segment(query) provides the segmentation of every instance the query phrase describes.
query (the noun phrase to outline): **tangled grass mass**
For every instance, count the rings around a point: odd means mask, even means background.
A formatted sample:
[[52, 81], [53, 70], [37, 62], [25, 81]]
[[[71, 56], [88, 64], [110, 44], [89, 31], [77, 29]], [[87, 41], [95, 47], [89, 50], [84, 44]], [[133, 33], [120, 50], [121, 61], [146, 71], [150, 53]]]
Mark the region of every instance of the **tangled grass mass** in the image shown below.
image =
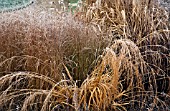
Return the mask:
[[170, 111], [170, 36], [169, 11], [160, 6], [155, 0], [84, 0], [80, 6], [72, 13], [63, 11], [57, 12], [51, 12], [38, 5], [30, 6], [21, 10], [4, 13], [0, 13], [0, 111], [96, 111]]

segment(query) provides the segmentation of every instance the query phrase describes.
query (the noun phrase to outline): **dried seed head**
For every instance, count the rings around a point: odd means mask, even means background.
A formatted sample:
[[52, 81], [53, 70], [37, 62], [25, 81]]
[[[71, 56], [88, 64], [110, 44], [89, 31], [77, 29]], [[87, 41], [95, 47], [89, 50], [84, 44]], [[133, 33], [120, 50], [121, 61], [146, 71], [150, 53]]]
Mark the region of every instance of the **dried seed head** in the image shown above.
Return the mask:
[[122, 10], [121, 12], [124, 22], [126, 19], [125, 10]]
[[133, 6], [137, 6], [140, 2], [140, 0], [133, 0], [132, 2]]
[[99, 8], [101, 5], [102, 1], [100, 0], [96, 0], [96, 6]]

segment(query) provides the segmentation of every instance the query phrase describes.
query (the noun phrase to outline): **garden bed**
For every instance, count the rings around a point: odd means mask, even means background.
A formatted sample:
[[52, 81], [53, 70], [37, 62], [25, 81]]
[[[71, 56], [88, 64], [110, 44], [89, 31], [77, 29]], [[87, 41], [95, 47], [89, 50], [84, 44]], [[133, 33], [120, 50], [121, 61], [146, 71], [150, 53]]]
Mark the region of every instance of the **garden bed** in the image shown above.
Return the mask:
[[170, 77], [169, 73], [170, 69], [170, 44], [169, 15], [168, 11], [156, 4], [154, 0], [145, 0], [136, 2], [135, 0], [124, 0], [121, 2], [118, 0], [99, 0], [93, 4], [88, 1], [73, 13], [63, 11], [56, 11], [50, 12], [48, 7], [36, 4], [18, 11], [12, 11], [9, 13], [0, 13], [0, 101], [0, 110], [48, 111], [64, 110], [67, 111], [91, 111], [96, 110], [101, 111], [105, 110], [112, 111], [130, 111], [134, 110], [153, 111], [170, 111]]

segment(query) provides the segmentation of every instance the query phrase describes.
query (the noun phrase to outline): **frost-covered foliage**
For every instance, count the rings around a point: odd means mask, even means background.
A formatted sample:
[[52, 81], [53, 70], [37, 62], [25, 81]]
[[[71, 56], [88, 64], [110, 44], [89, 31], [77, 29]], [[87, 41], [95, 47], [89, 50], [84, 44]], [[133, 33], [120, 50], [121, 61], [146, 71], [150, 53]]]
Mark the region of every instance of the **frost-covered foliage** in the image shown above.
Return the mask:
[[82, 7], [73, 15], [63, 12], [50, 12], [39, 7], [30, 7], [19, 11], [8, 13], [1, 13], [0, 16], [0, 96], [0, 110], [19, 110], [28, 111], [33, 110], [37, 111], [74, 110], [111, 110], [115, 111], [120, 110], [126, 111], [137, 110], [161, 110], [163, 111], [170, 110], [170, 99], [169, 82], [170, 78], [169, 71], [169, 56], [170, 42], [169, 33], [169, 16], [167, 11], [160, 7], [152, 0], [145, 0], [141, 1], [131, 0], [86, 0], [87, 4]]

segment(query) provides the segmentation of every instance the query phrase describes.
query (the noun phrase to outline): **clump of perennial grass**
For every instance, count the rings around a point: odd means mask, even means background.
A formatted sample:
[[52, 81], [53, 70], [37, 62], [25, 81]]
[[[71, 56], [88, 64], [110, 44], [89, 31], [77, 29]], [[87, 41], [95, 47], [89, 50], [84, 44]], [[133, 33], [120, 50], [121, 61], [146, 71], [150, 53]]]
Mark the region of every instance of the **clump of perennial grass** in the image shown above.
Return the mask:
[[[170, 78], [169, 73], [169, 49], [169, 32], [170, 34], [169, 27], [169, 16], [168, 11], [159, 6], [154, 0], [146, 0], [142, 1], [130, 0], [131, 1], [123, 0], [87, 0], [86, 3], [89, 4], [81, 8], [81, 13], [77, 13], [79, 18], [86, 17], [83, 20], [92, 24], [95, 31], [98, 32], [101, 36], [109, 41], [111, 45], [117, 40], [128, 39], [136, 45], [139, 49], [141, 55], [140, 57], [144, 62], [146, 67], [141, 66], [135, 70], [142, 75], [141, 79], [145, 83], [142, 89], [149, 93], [145, 95], [151, 95], [149, 92], [154, 92], [156, 98], [160, 101], [164, 101], [168, 94], [169, 90], [169, 82]], [[129, 63], [140, 64], [141, 61], [137, 62], [129, 60]], [[143, 104], [147, 104], [148, 98], [142, 100]], [[141, 98], [137, 99], [133, 98], [134, 102]], [[137, 80], [133, 81], [136, 83], [141, 80]], [[164, 103], [169, 106], [169, 102]], [[127, 88], [126, 84], [122, 85]], [[154, 104], [161, 105], [159, 104], [154, 102]], [[133, 76], [130, 78], [137, 78]], [[133, 54], [132, 57], [136, 57]], [[149, 88], [151, 84], [152, 88]]]
[[[1, 92], [0, 108], [3, 110], [9, 109], [10, 110], [21, 110], [25, 111], [30, 110], [40, 110], [42, 111], [56, 109], [60, 110], [62, 108], [67, 108], [71, 107], [72, 108], [70, 104], [69, 106], [69, 102], [71, 99], [73, 94], [71, 86], [68, 86], [67, 83], [71, 82], [68, 80], [61, 80], [60, 82], [56, 82], [53, 78], [50, 78], [41, 74], [34, 73], [28, 72], [15, 72], [17, 73], [13, 73], [3, 76], [0, 80], [1, 80], [0, 84], [2, 85], [1, 87], [1, 91], [4, 85], [5, 87], [7, 82], [8, 86], [5, 90]], [[35, 85], [34, 81], [39, 81], [40, 83], [44, 82], [49, 87], [45, 89], [40, 88], [39, 89], [37, 85]], [[41, 85], [38, 86], [41, 87]]]
[[[17, 108], [20, 110], [47, 110], [53, 107], [57, 104], [60, 105], [57, 108], [63, 107], [62, 103], [67, 106], [70, 96], [68, 95], [68, 90], [71, 90], [70, 95], [73, 93], [69, 85], [65, 86], [61, 86], [58, 90], [62, 95], [60, 99], [56, 99], [60, 102], [57, 102], [55, 97], [56, 103], [49, 106], [48, 102], [53, 100], [51, 100], [51, 93], [56, 92], [58, 96], [58, 91], [54, 89], [54, 84], [58, 84], [62, 79], [66, 80], [70, 77], [67, 73], [67, 69], [74, 80], [84, 80], [86, 76], [94, 66], [96, 57], [101, 53], [102, 43], [98, 40], [101, 40], [90, 27], [83, 23], [75, 20], [71, 14], [62, 13], [57, 15], [46, 11], [38, 7], [30, 7], [25, 9], [13, 12], [7, 13], [1, 13], [0, 20], [0, 39], [1, 37], [0, 46], [0, 73], [1, 81], [0, 96], [3, 97], [0, 105], [0, 109], [7, 110], [11, 110]], [[50, 78], [52, 82], [46, 81], [46, 78]], [[50, 95], [50, 99], [45, 99], [47, 95]], [[64, 97], [64, 91], [66, 94]], [[19, 100], [19, 98], [23, 98]]]
[[[85, 110], [88, 109], [88, 110], [92, 109], [101, 110], [101, 109], [106, 110], [124, 110], [126, 111], [128, 105], [132, 105], [140, 107], [142, 109], [158, 107], [157, 106], [158, 103], [162, 104], [162, 102], [157, 101], [159, 102], [154, 103], [154, 101], [158, 99], [156, 95], [153, 95], [157, 92], [154, 92], [153, 87], [157, 87], [156, 85], [156, 81], [154, 78], [154, 74], [153, 70], [144, 60], [142, 56], [138, 47], [132, 41], [124, 39], [120, 40], [115, 40], [115, 44], [114, 42], [110, 47], [106, 48], [106, 51], [102, 58], [101, 63], [95, 68], [90, 77], [86, 79], [80, 88], [82, 88], [80, 92], [80, 102]], [[154, 104], [156, 106], [150, 107], [146, 105], [150, 103], [144, 102], [144, 100], [148, 100], [147, 96], [150, 94], [149, 102]], [[147, 81], [143, 80], [148, 73], [149, 71], [150, 76]], [[147, 82], [149, 82], [148, 86], [148, 90], [146, 91], [144, 87]], [[161, 108], [167, 108], [167, 105], [162, 105]]]
[[72, 76], [78, 79], [79, 73], [83, 71], [82, 79], [84, 78], [90, 68], [92, 68], [91, 64], [95, 59], [100, 51], [101, 42], [95, 42], [101, 40], [88, 26], [80, 22], [75, 21], [71, 15], [62, 14], [54, 15], [43, 10], [38, 8], [34, 9], [25, 9], [21, 11], [2, 14], [1, 19], [1, 24], [0, 28], [1, 36], [1, 58], [1, 72], [29, 71], [43, 74], [48, 75], [55, 78], [58, 74], [59, 70], [61, 70], [60, 66], [64, 63], [69, 69]]

